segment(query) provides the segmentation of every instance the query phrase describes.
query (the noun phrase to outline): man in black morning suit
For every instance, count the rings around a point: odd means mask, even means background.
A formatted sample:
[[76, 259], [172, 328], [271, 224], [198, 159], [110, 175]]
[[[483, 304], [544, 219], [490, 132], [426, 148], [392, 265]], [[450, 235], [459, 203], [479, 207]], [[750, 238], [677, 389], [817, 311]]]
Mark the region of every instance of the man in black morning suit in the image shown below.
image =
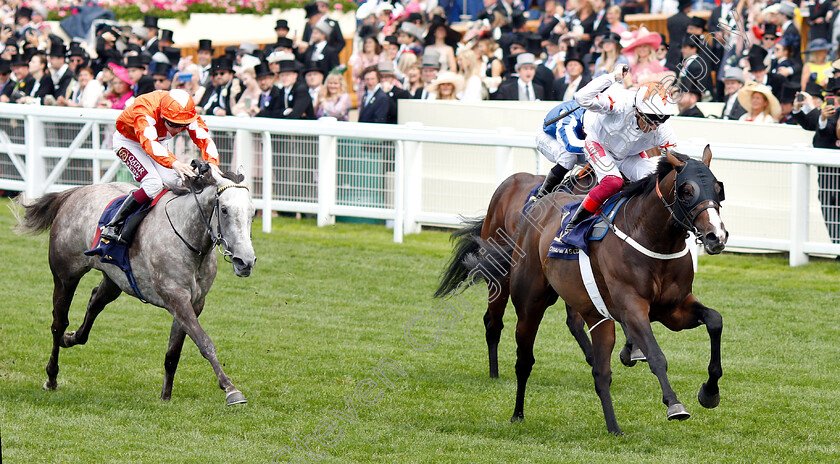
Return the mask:
[[381, 75], [376, 66], [370, 66], [363, 71], [363, 79], [366, 91], [360, 104], [359, 122], [376, 123], [387, 123], [391, 103], [390, 98], [381, 88]]

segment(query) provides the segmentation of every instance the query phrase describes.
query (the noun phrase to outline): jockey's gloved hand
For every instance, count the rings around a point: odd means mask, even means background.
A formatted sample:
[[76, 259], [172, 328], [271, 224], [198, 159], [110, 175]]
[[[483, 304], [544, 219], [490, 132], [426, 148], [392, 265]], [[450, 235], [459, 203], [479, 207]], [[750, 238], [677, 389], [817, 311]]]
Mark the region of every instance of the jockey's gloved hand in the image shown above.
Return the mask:
[[621, 82], [626, 75], [629, 71], [629, 67], [627, 65], [623, 64], [618, 64], [615, 68], [614, 72], [614, 76], [616, 80], [616, 82]]
[[195, 177], [196, 174], [192, 167], [184, 163], [177, 160], [172, 163], [172, 169], [175, 170], [178, 175], [183, 179], [186, 177]]

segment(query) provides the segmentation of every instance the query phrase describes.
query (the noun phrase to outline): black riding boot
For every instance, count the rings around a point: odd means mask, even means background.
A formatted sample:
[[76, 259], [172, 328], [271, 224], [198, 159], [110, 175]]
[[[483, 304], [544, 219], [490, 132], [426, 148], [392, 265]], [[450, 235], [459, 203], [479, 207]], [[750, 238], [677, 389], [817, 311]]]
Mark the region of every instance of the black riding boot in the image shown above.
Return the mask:
[[144, 205], [136, 200], [132, 191], [126, 198], [112, 219], [103, 229], [99, 237], [109, 240], [113, 240], [124, 245], [126, 243], [121, 236], [123, 226], [127, 218], [134, 212]]
[[562, 182], [569, 170], [558, 164], [556, 164], [546, 176], [544, 182], [534, 197], [534, 200], [541, 198], [550, 193]]
[[565, 228], [561, 236], [561, 240], [572, 230], [579, 224], [589, 218], [592, 217], [593, 213], [589, 211], [581, 204], [575, 212]]

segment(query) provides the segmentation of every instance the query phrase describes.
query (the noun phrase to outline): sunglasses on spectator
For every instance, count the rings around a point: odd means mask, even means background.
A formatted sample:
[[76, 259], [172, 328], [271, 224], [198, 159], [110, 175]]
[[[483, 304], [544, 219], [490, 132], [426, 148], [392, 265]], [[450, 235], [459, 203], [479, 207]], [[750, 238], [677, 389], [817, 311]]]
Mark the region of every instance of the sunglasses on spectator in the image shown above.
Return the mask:
[[164, 82], [168, 79], [164, 78], [154, 78], [154, 82]]
[[165, 119], [164, 120], [165, 124], [171, 127], [176, 129], [181, 128], [185, 128], [189, 126], [189, 124], [177, 124]]

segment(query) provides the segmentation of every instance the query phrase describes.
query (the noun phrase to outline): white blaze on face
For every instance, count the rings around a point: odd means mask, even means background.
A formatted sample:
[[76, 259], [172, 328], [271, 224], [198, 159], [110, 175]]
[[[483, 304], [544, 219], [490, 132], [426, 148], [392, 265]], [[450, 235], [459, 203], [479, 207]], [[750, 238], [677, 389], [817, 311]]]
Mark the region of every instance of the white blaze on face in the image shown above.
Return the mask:
[[710, 224], [713, 228], [716, 236], [721, 243], [726, 243], [726, 232], [724, 228], [723, 223], [718, 211], [716, 209], [711, 208], [707, 209]]

